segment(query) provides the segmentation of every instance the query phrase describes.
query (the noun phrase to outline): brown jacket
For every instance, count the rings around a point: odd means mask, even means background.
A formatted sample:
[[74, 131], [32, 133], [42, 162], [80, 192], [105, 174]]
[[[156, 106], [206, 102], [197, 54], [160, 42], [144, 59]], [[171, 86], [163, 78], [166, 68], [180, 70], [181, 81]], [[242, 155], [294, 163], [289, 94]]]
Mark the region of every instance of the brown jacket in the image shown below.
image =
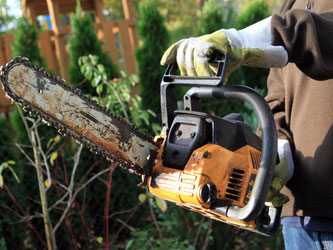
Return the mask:
[[308, 0], [284, 0], [279, 15], [273, 15], [271, 29], [273, 44], [284, 46], [288, 52], [290, 64], [281, 69], [272, 69], [268, 78], [268, 94], [266, 98], [274, 114], [279, 137], [289, 139], [293, 148], [295, 167], [294, 176], [282, 191], [289, 196], [290, 200], [283, 208], [282, 216], [294, 216], [333, 217], [333, 78], [333, 0], [311, 0], [311, 11], [306, 10]]

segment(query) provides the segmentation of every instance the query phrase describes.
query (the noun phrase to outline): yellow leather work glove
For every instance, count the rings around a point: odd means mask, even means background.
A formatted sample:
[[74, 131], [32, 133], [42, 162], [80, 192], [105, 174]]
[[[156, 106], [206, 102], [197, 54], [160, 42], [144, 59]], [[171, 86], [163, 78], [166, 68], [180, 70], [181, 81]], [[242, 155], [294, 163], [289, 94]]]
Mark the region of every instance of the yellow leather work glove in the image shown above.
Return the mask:
[[279, 192], [283, 188], [293, 175], [294, 167], [290, 146], [288, 141], [279, 139], [278, 142], [278, 151], [280, 159], [279, 165], [275, 166], [273, 179], [267, 197], [265, 204], [268, 206], [278, 207], [281, 206], [289, 201], [289, 197]]
[[231, 73], [241, 65], [256, 67], [284, 67], [288, 61], [288, 55], [285, 49], [281, 46], [275, 46], [271, 45], [270, 26], [271, 18], [269, 17], [261, 21], [242, 30], [238, 31], [234, 29], [222, 29], [213, 33], [194, 38], [183, 39], [170, 46], [165, 52], [161, 60], [161, 65], [165, 66], [175, 61], [177, 61], [179, 67], [182, 75], [205, 76], [215, 76], [217, 68], [208, 62], [215, 51], [228, 54], [229, 61], [227, 67], [226, 75], [224, 85]]

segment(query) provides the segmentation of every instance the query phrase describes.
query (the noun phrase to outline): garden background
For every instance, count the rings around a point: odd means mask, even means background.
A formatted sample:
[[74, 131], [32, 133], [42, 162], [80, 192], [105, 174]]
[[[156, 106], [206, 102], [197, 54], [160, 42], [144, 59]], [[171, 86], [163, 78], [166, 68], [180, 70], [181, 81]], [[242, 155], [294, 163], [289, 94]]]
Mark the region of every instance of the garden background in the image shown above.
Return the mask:
[[[38, 118], [32, 118], [18, 106], [5, 104], [1, 110], [0, 119], [0, 249], [284, 249], [281, 233], [269, 238], [239, 229], [204, 217], [152, 196], [142, 188], [137, 187], [140, 178], [106, 161], [70, 139], [59, 135], [56, 130], [47, 126]], [[278, 10], [280, 1], [276, 0], [144, 0], [99, 0], [89, 1], [101, 7], [100, 12], [85, 10], [87, 0], [75, 3], [74, 12], [58, 15], [58, 23], [71, 26], [69, 34], [57, 29], [47, 16], [41, 15], [34, 19], [32, 14], [23, 11], [25, 17], [11, 16], [7, 1], [0, 0], [0, 58], [22, 56], [29, 58], [32, 63], [43, 66], [54, 74], [60, 75], [82, 91], [144, 131], [156, 136], [160, 129], [159, 85], [165, 69], [159, 65], [160, 58], [168, 46], [182, 38], [206, 34], [222, 28], [243, 28], [270, 15]], [[204, 103], [205, 111], [221, 116], [234, 112], [241, 113], [254, 130], [258, 123], [250, 107], [238, 101], [210, 101]], [[251, 86], [265, 96], [268, 70], [243, 67], [233, 73], [227, 84], [239, 84]], [[109, 36], [106, 29], [118, 28], [101, 24], [100, 14], [105, 22], [114, 21], [121, 25], [129, 17], [124, 5], [131, 4], [129, 35], [133, 45], [124, 46], [125, 40], [119, 35]], [[50, 65], [50, 58], [43, 57], [41, 52], [45, 49], [38, 38], [51, 28], [56, 35], [52, 41], [57, 61]], [[65, 44], [63, 52], [58, 48], [57, 42]], [[113, 46], [108, 46], [108, 39], [113, 39]], [[48, 6], [58, 1], [47, 0]], [[13, 38], [10, 43], [4, 38], [9, 36]], [[29, 0], [21, 0], [25, 7]], [[180, 89], [180, 94], [186, 90]]]

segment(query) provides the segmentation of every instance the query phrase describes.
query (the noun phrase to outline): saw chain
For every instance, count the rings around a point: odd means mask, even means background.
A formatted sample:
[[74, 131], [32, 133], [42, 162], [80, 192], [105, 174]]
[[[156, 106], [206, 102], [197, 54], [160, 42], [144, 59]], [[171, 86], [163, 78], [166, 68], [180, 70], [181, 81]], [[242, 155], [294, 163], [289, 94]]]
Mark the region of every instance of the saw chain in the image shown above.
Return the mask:
[[112, 113], [106, 108], [98, 104], [94, 99], [87, 97], [78, 89], [70, 86], [61, 78], [50, 74], [42, 67], [31, 64], [27, 58], [20, 57], [16, 57], [0, 69], [0, 79], [3, 89], [11, 100], [21, 105], [23, 109], [31, 114], [41, 118], [43, 122], [57, 129], [60, 134], [72, 137], [95, 153], [101, 155], [111, 162], [117, 162], [122, 167], [139, 175], [144, 174], [154, 160], [158, 145], [153, 141], [152, 137], [139, 131], [135, 126], [130, 124], [123, 118]]

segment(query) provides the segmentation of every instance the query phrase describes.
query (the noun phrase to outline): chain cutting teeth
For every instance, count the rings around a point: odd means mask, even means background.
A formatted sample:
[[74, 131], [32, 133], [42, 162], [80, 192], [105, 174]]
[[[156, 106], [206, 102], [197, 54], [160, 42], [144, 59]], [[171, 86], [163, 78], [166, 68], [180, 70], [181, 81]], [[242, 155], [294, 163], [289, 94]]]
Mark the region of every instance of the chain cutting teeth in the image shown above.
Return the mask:
[[6, 96], [13, 101], [18, 103], [29, 115], [33, 115], [42, 118], [43, 123], [45, 123], [50, 126], [54, 126], [61, 135], [65, 136], [69, 136], [75, 139], [79, 143], [89, 148], [93, 152], [101, 155], [111, 162], [119, 162], [119, 165], [128, 170], [130, 170], [139, 175], [143, 174], [143, 168], [126, 161], [115, 154], [105, 150], [99, 146], [94, 144], [89, 140], [83, 136], [78, 134], [62, 124], [48, 116], [44, 113], [13, 93], [8, 86], [8, 79], [7, 79], [10, 68], [15, 64], [22, 64], [38, 72], [52, 81], [52, 84], [56, 84], [80, 97], [89, 103], [97, 109], [102, 111], [108, 115], [122, 123], [133, 130], [143, 138], [155, 145], [151, 136], [142, 133], [134, 126], [130, 124], [123, 118], [115, 115], [107, 108], [99, 105], [97, 101], [94, 99], [84, 96], [81, 90], [77, 89], [66, 84], [65, 80], [57, 76], [51, 75], [42, 67], [32, 65], [26, 57], [16, 57], [7, 63], [5, 67], [1, 66], [0, 69], [0, 80], [3, 84], [2, 88], [6, 92]]

